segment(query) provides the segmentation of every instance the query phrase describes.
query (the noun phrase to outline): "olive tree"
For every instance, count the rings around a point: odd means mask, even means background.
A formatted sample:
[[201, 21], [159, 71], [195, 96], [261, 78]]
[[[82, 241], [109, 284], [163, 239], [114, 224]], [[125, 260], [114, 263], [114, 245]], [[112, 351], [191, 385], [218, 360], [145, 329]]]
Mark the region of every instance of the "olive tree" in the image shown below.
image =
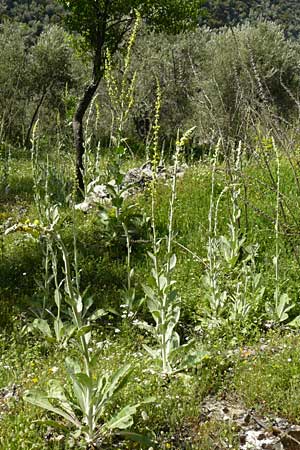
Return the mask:
[[32, 129], [41, 109], [45, 103], [48, 107], [48, 115], [50, 110], [56, 110], [59, 105], [62, 101], [61, 97], [63, 96], [66, 86], [70, 89], [77, 84], [77, 80], [81, 74], [75, 74], [74, 65], [76, 68], [74, 53], [68, 41], [68, 37], [65, 30], [55, 25], [46, 28], [38, 38], [36, 44], [30, 48], [27, 59], [27, 63], [30, 74], [27, 83], [33, 109], [30, 119], [25, 138], [25, 145], [29, 146]]
[[197, 126], [196, 136], [200, 142], [214, 143], [221, 137], [224, 143], [228, 144], [228, 150], [240, 140], [248, 141], [251, 149], [253, 136], [257, 135], [257, 129], [270, 130], [277, 133], [281, 126], [285, 127], [287, 122], [292, 123], [298, 111], [300, 83], [299, 72], [299, 45], [285, 39], [282, 29], [277, 25], [270, 22], [260, 22], [253, 25], [247, 24], [234, 28], [211, 33], [210, 38], [205, 45], [201, 45], [202, 57], [202, 62], [196, 69], [198, 80], [191, 104], [191, 113], [192, 123]]
[[[26, 61], [26, 50], [24, 42], [24, 27], [6, 22], [0, 26], [0, 118], [0, 134], [2, 139], [13, 139], [16, 141], [21, 140], [22, 132], [21, 124], [24, 116], [26, 96], [27, 66]], [[16, 97], [16, 91], [18, 94]]]
[[84, 190], [83, 171], [84, 140], [83, 123], [85, 114], [103, 77], [105, 71], [107, 51], [112, 55], [119, 49], [124, 42], [134, 20], [135, 12], [138, 11], [145, 23], [150, 27], [157, 30], [165, 30], [173, 34], [196, 25], [202, 0], [163, 0], [143, 0], [79, 0], [75, 1], [65, 0], [59, 0], [66, 10], [66, 22], [70, 31], [75, 32], [78, 37], [77, 42], [82, 50], [90, 53], [92, 60], [92, 74], [90, 82], [85, 89], [78, 103], [73, 119], [74, 142], [76, 150], [76, 172], [79, 190]]
[[64, 99], [66, 88], [70, 91], [82, 83], [84, 76], [74, 51], [69, 42], [69, 37], [64, 29], [55, 25], [45, 27], [44, 31], [36, 39], [33, 46], [28, 38], [29, 29], [22, 24], [6, 22], [0, 26], [0, 135], [2, 140], [14, 145], [23, 145], [30, 147], [32, 128], [39, 117], [41, 127], [48, 132], [58, 111], [63, 114], [65, 110]]

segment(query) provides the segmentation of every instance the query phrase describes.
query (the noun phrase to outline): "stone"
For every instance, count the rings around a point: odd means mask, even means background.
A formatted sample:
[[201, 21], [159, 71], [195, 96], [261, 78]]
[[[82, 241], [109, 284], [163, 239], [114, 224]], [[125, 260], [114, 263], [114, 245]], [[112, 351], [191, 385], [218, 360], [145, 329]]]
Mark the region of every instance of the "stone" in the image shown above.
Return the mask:
[[[135, 195], [143, 191], [150, 183], [154, 176], [151, 162], [148, 161], [140, 167], [129, 169], [125, 175], [122, 186], [123, 192], [122, 197], [125, 198]], [[88, 194], [82, 203], [75, 205], [75, 209], [80, 210], [86, 213], [95, 206], [108, 203], [112, 200], [109, 192], [108, 185], [114, 186], [115, 184], [113, 180], [107, 184], [98, 184], [99, 179], [97, 179], [88, 184], [87, 189]], [[157, 179], [164, 180], [168, 180], [172, 178], [174, 170], [172, 166], [168, 168], [160, 164], [157, 168]], [[188, 166], [187, 165], [177, 166], [176, 174], [179, 177], [183, 176]]]
[[283, 445], [283, 449], [286, 450], [300, 450], [300, 427], [299, 427], [293, 426], [295, 427], [292, 427], [286, 431], [286, 436], [281, 437], [281, 441]]

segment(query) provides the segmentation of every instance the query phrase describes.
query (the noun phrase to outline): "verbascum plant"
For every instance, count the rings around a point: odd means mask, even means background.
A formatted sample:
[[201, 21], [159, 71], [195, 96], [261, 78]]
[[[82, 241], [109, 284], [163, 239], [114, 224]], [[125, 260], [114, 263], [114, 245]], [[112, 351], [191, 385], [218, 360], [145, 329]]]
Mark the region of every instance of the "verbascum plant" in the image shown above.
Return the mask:
[[[289, 318], [289, 311], [295, 307], [296, 305], [289, 296], [288, 293], [281, 291], [281, 286], [282, 284], [280, 274], [280, 261], [279, 238], [280, 203], [281, 192], [280, 191], [281, 187], [280, 182], [281, 182], [280, 165], [280, 155], [276, 144], [273, 137], [271, 141], [273, 151], [275, 152], [276, 158], [276, 213], [274, 230], [275, 232], [275, 254], [273, 258], [274, 271], [275, 279], [274, 302], [268, 302], [266, 305], [266, 311], [270, 319], [276, 324], [287, 322]], [[300, 321], [299, 317], [293, 320], [293, 324], [298, 326]]]
[[140, 14], [136, 11], [136, 20], [128, 42], [127, 49], [123, 64], [121, 81], [118, 81], [114, 75], [113, 70], [113, 64], [110, 52], [108, 51], [106, 55], [106, 65], [105, 78], [112, 109], [112, 139], [114, 147], [118, 147], [124, 142], [123, 129], [129, 117], [130, 112], [134, 103], [134, 93], [136, 81], [136, 71], [130, 78], [129, 75], [130, 65], [131, 61], [132, 49], [134, 45], [141, 22]]
[[122, 211], [124, 197], [130, 186], [124, 186], [124, 181], [125, 173], [122, 168], [128, 150], [128, 146], [124, 134], [124, 127], [127, 122], [134, 103], [134, 94], [136, 82], [136, 72], [130, 77], [129, 75], [132, 50], [140, 26], [141, 20], [140, 15], [136, 12], [137, 16], [129, 41], [122, 69], [122, 75], [121, 80], [117, 79], [114, 73], [113, 61], [109, 52], [106, 55], [106, 64], [105, 79], [111, 105], [112, 115], [110, 155], [109, 161], [107, 165], [107, 180], [106, 187], [112, 199], [112, 204], [115, 213], [115, 217], [121, 226], [122, 230], [122, 219], [121, 215]]
[[168, 222], [168, 234], [166, 238], [165, 262], [161, 264], [162, 239], [158, 239], [155, 226], [155, 194], [152, 195], [152, 252], [147, 252], [152, 264], [150, 284], [143, 286], [146, 297], [147, 306], [154, 321], [154, 325], [147, 322], [137, 322], [137, 325], [151, 333], [156, 343], [156, 347], [153, 348], [145, 344], [144, 347], [157, 364], [162, 375], [167, 377], [200, 363], [206, 355], [206, 352], [191, 353], [192, 341], [187, 344], [181, 344], [179, 335], [176, 329], [180, 319], [181, 307], [181, 300], [175, 288], [176, 281], [174, 277], [174, 272], [177, 261], [176, 255], [173, 251], [173, 247], [174, 233], [173, 229], [174, 223], [174, 212], [176, 197], [176, 176], [180, 152], [191, 135], [194, 129], [191, 129], [186, 132], [182, 138], [177, 140], [174, 161]]
[[[205, 292], [206, 304], [202, 313], [202, 323], [211, 328], [223, 326], [232, 322], [237, 324], [247, 320], [248, 315], [257, 308], [257, 304], [261, 303], [265, 288], [261, 284], [261, 274], [256, 271], [255, 259], [257, 255], [258, 245], [246, 245], [246, 239], [242, 233], [240, 223], [242, 212], [239, 204], [240, 196], [240, 161], [242, 153], [242, 147], [240, 142], [237, 150], [234, 154], [234, 163], [231, 174], [231, 180], [223, 189], [216, 200], [214, 199], [215, 193], [215, 179], [219, 148], [217, 147], [213, 160], [212, 173], [212, 181], [209, 217], [209, 232], [207, 252], [207, 268], [203, 279]], [[218, 232], [218, 222], [219, 204], [224, 194], [230, 192], [231, 207], [228, 222], [228, 233], [220, 236]]]
[[[98, 373], [97, 364], [102, 349], [95, 350], [90, 346], [92, 323], [106, 314], [101, 308], [92, 313], [89, 311], [93, 303], [92, 298], [86, 298], [80, 291], [77, 283], [73, 277], [69, 253], [59, 233], [56, 229], [59, 219], [59, 213], [57, 207], [53, 211], [53, 221], [48, 227], [44, 227], [37, 223], [18, 224], [7, 230], [6, 234], [19, 231], [32, 234], [38, 236], [43, 235], [48, 237], [61, 254], [63, 261], [64, 280], [57, 287], [55, 292], [56, 300], [59, 295], [59, 304], [63, 303], [68, 307], [72, 330], [71, 337], [77, 344], [80, 356], [76, 358], [66, 357], [66, 364], [68, 383], [63, 385], [57, 380], [53, 379], [48, 381], [46, 390], [42, 391], [37, 389], [26, 391], [24, 397], [25, 401], [53, 413], [66, 421], [74, 430], [71, 434], [78, 444], [83, 441], [88, 448], [101, 448], [102, 443], [106, 436], [117, 431], [119, 435], [133, 424], [133, 417], [140, 405], [154, 400], [150, 398], [132, 405], [126, 405], [111, 416], [107, 415], [108, 407], [116, 395], [128, 382], [132, 368], [127, 364], [112, 373]], [[42, 423], [57, 427], [69, 433], [69, 429], [59, 420], [42, 421]], [[151, 444], [147, 438], [133, 433], [123, 435], [151, 446]], [[64, 328], [63, 322], [54, 320], [55, 331], [63, 334]], [[47, 337], [51, 336], [51, 328], [45, 320], [41, 329]]]

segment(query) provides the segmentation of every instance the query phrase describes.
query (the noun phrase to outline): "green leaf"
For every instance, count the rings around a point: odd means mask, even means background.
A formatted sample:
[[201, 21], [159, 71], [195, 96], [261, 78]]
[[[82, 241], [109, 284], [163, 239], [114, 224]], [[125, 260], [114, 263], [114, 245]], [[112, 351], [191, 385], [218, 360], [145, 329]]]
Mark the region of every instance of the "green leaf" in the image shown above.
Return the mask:
[[139, 404], [136, 405], [130, 406], [126, 406], [123, 408], [113, 417], [105, 424], [103, 428], [106, 429], [110, 430], [119, 429], [126, 429], [133, 425], [133, 417], [132, 417], [136, 412], [139, 405]]
[[80, 364], [77, 360], [73, 359], [70, 357], [66, 357], [65, 362], [66, 367], [68, 371], [68, 372], [73, 373], [79, 373], [81, 372], [81, 368]]
[[127, 431], [121, 431], [117, 433], [116, 434], [116, 435], [126, 439], [130, 440], [134, 442], [137, 442], [147, 448], [155, 446], [155, 444], [153, 440], [147, 436], [145, 435], [140, 434]]
[[79, 384], [84, 387], [88, 389], [92, 389], [93, 387], [93, 381], [87, 374], [80, 372], [82, 373], [76, 373], [75, 376]]
[[123, 198], [121, 197], [116, 197], [112, 199], [112, 205], [117, 208], [121, 208], [123, 203]]
[[87, 334], [91, 331], [92, 327], [91, 325], [85, 325], [78, 329], [77, 333], [77, 337], [80, 337]]
[[199, 365], [204, 361], [210, 358], [210, 356], [208, 352], [204, 351], [198, 351], [191, 353], [187, 354], [183, 360], [182, 361], [179, 368], [175, 371], [175, 373], [179, 373], [180, 372], [188, 369], [193, 368]]
[[100, 358], [100, 356], [103, 350], [101, 349], [103, 348], [100, 348], [98, 349], [94, 351], [93, 350], [93, 355], [90, 361], [90, 368], [95, 367], [95, 366], [98, 362]]
[[103, 309], [97, 309], [96, 311], [89, 316], [89, 320], [91, 321], [95, 321], [100, 318], [108, 314], [108, 311], [106, 311]]
[[60, 405], [63, 409], [63, 410], [72, 415], [74, 415], [73, 407], [74, 405], [68, 399], [65, 394], [65, 392], [63, 388], [58, 380], [53, 379], [48, 381], [47, 386], [48, 390], [47, 395], [48, 395], [48, 399], [54, 399], [59, 401]]
[[39, 425], [47, 425], [51, 427], [57, 428], [62, 430], [66, 433], [69, 433], [70, 431], [71, 430], [60, 421], [59, 422], [54, 420], [47, 419], [44, 420], [35, 420], [31, 423], [35, 423]]
[[113, 308], [112, 307], [108, 307], [107, 310], [107, 312], [109, 312], [114, 315], [118, 316], [120, 315], [118, 311], [117, 311]]
[[146, 323], [148, 322], [142, 321], [137, 321], [136, 324], [139, 328], [147, 331], [153, 334], [155, 330], [155, 327], [153, 325]]
[[174, 269], [176, 265], [177, 261], [177, 258], [175, 254], [173, 254], [170, 259], [169, 263], [169, 267], [170, 271]]
[[288, 315], [287, 312], [294, 308], [295, 304], [290, 304], [291, 300], [287, 293], [285, 293], [280, 296], [279, 303], [276, 307], [276, 313], [280, 322], [282, 322], [288, 319]]
[[32, 326], [40, 331], [44, 335], [50, 338], [53, 338], [53, 336], [49, 325], [47, 321], [48, 320], [38, 318], [33, 321]]
[[83, 310], [83, 303], [81, 295], [78, 295], [76, 299], [76, 309], [78, 313], [81, 313]]
[[55, 302], [58, 308], [60, 307], [62, 298], [60, 291], [57, 287], [55, 290], [54, 296]]
[[132, 370], [130, 364], [127, 364], [119, 369], [115, 372], [109, 377], [102, 377], [99, 381], [98, 393], [99, 399], [95, 402], [96, 406], [96, 417], [98, 418], [102, 413], [103, 408], [106, 402], [110, 400], [127, 382]]
[[24, 400], [34, 405], [59, 415], [77, 427], [80, 427], [81, 423], [77, 418], [74, 413], [70, 414], [62, 409], [55, 406], [49, 402], [48, 397], [46, 393], [42, 391], [34, 390], [36, 391], [27, 391], [24, 396]]
[[159, 359], [160, 357], [160, 349], [153, 349], [148, 346], [149, 345], [143, 344], [143, 346], [145, 349], [153, 359]]
[[289, 326], [297, 328], [300, 327], [300, 316], [298, 316], [295, 318], [288, 324]]
[[54, 329], [57, 341], [60, 341], [64, 334], [64, 327], [63, 323], [60, 318], [56, 318], [54, 321]]
[[154, 290], [147, 285], [142, 285], [144, 291], [147, 297], [151, 299], [152, 300], [154, 300], [156, 298]]
[[85, 374], [80, 373], [76, 373], [76, 374], [70, 372], [69, 374], [72, 380], [73, 384], [73, 392], [76, 398], [78, 405], [79, 406], [82, 413], [87, 414], [87, 409], [89, 406], [87, 403], [87, 397], [89, 388], [86, 384], [86, 379], [84, 382], [81, 377], [81, 376]]
[[178, 333], [173, 331], [172, 327], [170, 327], [172, 330], [171, 334], [169, 331], [169, 326], [166, 335], [167, 346], [168, 354], [173, 350], [180, 348], [180, 338], [178, 334]]
[[83, 316], [84, 318], [87, 312], [90, 308], [93, 305], [94, 301], [92, 297], [87, 297], [89, 298], [85, 298], [83, 312]]
[[155, 321], [157, 325], [161, 323], [162, 319], [162, 313], [161, 311], [157, 309], [153, 309], [153, 307], [150, 307], [149, 303], [148, 302], [148, 306], [153, 318]]
[[162, 291], [166, 288], [167, 284], [167, 279], [164, 275], [160, 275], [159, 278], [159, 289]]
[[148, 255], [151, 259], [156, 266], [156, 262], [157, 258], [154, 254], [149, 251], [147, 253]]
[[110, 184], [106, 184], [106, 188], [108, 193], [110, 194], [112, 198], [116, 198], [118, 195], [116, 189]]

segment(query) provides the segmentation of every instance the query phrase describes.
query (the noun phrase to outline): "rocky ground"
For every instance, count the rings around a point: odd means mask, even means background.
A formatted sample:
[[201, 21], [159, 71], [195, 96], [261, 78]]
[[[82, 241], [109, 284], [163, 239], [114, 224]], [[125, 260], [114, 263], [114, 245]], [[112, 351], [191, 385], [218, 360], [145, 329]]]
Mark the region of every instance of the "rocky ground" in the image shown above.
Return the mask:
[[217, 399], [214, 397], [209, 397], [204, 401], [201, 416], [201, 422], [204, 423], [212, 420], [220, 422], [226, 422], [236, 426], [235, 428], [239, 434], [240, 450], [258, 450], [262, 449], [269, 450], [300, 450], [300, 427], [292, 425], [284, 419], [277, 417], [261, 417], [255, 414], [255, 410], [247, 410], [237, 402], [230, 400]]

